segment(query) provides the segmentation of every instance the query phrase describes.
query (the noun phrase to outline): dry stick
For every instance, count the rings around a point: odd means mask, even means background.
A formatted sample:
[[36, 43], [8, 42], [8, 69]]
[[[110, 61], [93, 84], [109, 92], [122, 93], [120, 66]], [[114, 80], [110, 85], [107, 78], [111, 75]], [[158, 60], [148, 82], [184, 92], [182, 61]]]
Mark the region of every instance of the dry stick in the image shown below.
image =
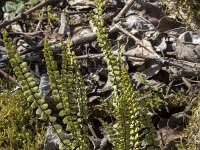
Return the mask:
[[76, 56], [77, 59], [88, 59], [99, 58], [103, 57], [103, 54], [88, 54], [86, 55]]
[[[96, 33], [90, 33], [82, 35], [72, 38], [73, 45], [78, 45], [88, 42], [90, 42], [96, 39]], [[56, 52], [61, 51], [61, 43], [57, 43], [59, 44], [53, 44], [51, 47], [55, 53]], [[64, 41], [64, 44], [67, 44], [67, 41]]]
[[130, 33], [119, 25], [117, 24], [115, 24], [114, 27], [115, 27], [119, 30], [133, 39], [136, 43], [137, 44], [139, 44], [140, 40], [141, 39], [139, 39]]
[[135, 1], [136, 0], [129, 0], [124, 7], [119, 13], [113, 20], [114, 22], [118, 22], [121, 17], [126, 13], [133, 4]]
[[88, 13], [90, 11], [77, 11], [71, 12], [73, 11], [67, 11], [66, 9], [65, 13], [68, 15], [80, 14], [84, 13]]
[[[88, 54], [86, 55], [76, 56], [77, 59], [88, 59], [101, 58], [105, 55], [101, 54]], [[131, 57], [131, 60], [143, 60], [147, 58], [148, 57], [142, 56], [137, 56], [133, 55], [135, 56], [126, 53], [125, 51], [122, 55], [123, 56]], [[119, 53], [114, 53], [115, 56], [119, 55], [117, 54]]]
[[[0, 25], [0, 30], [8, 25], [9, 25], [20, 20], [20, 18], [21, 20], [23, 16], [26, 16], [37, 10], [38, 10], [44, 7], [49, 5], [51, 3], [56, 1], [54, 0], [43, 0], [42, 2], [26, 11], [23, 13], [17, 16], [13, 19], [8, 21], [3, 21]], [[64, 0], [59, 0], [59, 3], [63, 1]]]
[[18, 83], [16, 79], [12, 77], [1, 69], [0, 68], [0, 73], [5, 77], [12, 81], [13, 82], [18, 85]]

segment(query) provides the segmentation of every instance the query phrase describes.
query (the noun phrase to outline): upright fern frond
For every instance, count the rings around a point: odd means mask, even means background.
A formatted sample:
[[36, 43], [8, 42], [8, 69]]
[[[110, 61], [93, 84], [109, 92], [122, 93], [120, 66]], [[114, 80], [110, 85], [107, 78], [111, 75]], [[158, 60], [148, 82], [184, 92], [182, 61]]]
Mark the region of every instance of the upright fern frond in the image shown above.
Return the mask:
[[97, 28], [97, 30], [96, 32], [98, 45], [101, 49], [102, 52], [104, 56], [103, 58], [107, 65], [108, 71], [108, 77], [111, 82], [111, 87], [113, 90], [113, 95], [117, 96], [121, 89], [120, 85], [117, 83], [120, 83], [120, 77], [121, 79], [119, 65], [112, 51], [112, 45], [110, 41], [108, 39], [108, 34], [106, 34], [106, 28], [104, 25], [104, 21], [102, 16], [103, 10], [103, 6], [105, 3], [106, 2], [102, 0], [98, 0], [94, 2], [97, 7], [93, 10], [92, 19], [94, 24]]
[[104, 21], [102, 16], [103, 10], [103, 6], [105, 2], [104, 0], [97, 0], [95, 4], [97, 8], [94, 9], [94, 13], [92, 18], [94, 24], [97, 28], [97, 32], [96, 32], [98, 44], [104, 56], [104, 59], [107, 64], [108, 68], [109, 76], [111, 79], [114, 94], [111, 96], [110, 100], [114, 108], [112, 115], [116, 118], [116, 122], [112, 125], [106, 125], [104, 121], [103, 124], [107, 131], [111, 140], [112, 144], [114, 145], [113, 149], [119, 150], [126, 150], [133, 149], [137, 150], [144, 149], [157, 149], [158, 143], [156, 139], [156, 133], [154, 128], [151, 122], [151, 118], [147, 114], [147, 110], [145, 102], [139, 102], [135, 100], [134, 92], [135, 93], [130, 76], [125, 68], [123, 61], [121, 56], [123, 51], [123, 47], [119, 52], [117, 57], [115, 57], [112, 51], [111, 43], [108, 39], [108, 34], [105, 33], [106, 30], [104, 26]]
[[61, 74], [58, 70], [57, 63], [53, 57], [53, 52], [47, 40], [45, 40], [44, 53], [45, 58], [47, 67], [47, 70], [50, 80], [52, 92], [55, 100], [57, 100], [60, 102], [55, 106], [60, 110], [59, 115], [63, 118], [63, 122], [66, 126], [66, 130], [69, 134], [71, 140], [64, 140], [63, 143], [60, 143], [60, 149], [64, 149], [67, 147], [71, 149], [75, 149], [88, 150], [88, 140], [86, 136], [88, 131], [87, 130], [86, 122], [88, 113], [83, 109], [87, 109], [87, 102], [86, 91], [84, 91], [84, 85], [80, 74], [79, 73], [75, 55], [71, 50], [72, 42], [69, 36], [67, 47], [62, 41], [62, 65]]

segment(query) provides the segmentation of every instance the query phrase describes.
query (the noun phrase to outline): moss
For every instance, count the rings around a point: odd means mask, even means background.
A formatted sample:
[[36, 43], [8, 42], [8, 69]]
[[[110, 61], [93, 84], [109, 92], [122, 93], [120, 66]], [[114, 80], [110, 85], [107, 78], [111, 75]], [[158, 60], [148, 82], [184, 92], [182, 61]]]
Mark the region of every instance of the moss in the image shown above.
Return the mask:
[[1, 90], [4, 89], [10, 90], [14, 88], [16, 85], [16, 84], [12, 82], [7, 78], [3, 78], [5, 77], [1, 78], [0, 83], [0, 88]]
[[200, 146], [200, 91], [198, 91], [197, 98], [194, 103], [193, 105], [194, 107], [192, 109], [192, 116], [190, 116], [188, 117], [189, 121], [189, 123], [187, 127], [184, 131], [182, 135], [181, 142], [178, 144], [177, 145], [179, 150], [199, 150]]
[[13, 92], [15, 93], [10, 93], [6, 90], [4, 90], [4, 91], [0, 93], [0, 149], [3, 150], [21, 150], [19, 149], [28, 150], [36, 150], [41, 149], [44, 139], [44, 127], [40, 125], [40, 123], [36, 120], [35, 120], [31, 110], [22, 93], [20, 90]]
[[198, 30], [199, 32], [200, 18], [200, 11], [199, 9], [200, 5], [199, 0], [180, 0], [176, 1], [172, 0], [162, 0], [163, 4], [167, 7], [166, 8], [165, 12], [171, 16], [173, 17], [175, 16], [178, 20], [179, 18], [180, 22], [184, 24], [188, 27], [192, 28], [194, 30]]

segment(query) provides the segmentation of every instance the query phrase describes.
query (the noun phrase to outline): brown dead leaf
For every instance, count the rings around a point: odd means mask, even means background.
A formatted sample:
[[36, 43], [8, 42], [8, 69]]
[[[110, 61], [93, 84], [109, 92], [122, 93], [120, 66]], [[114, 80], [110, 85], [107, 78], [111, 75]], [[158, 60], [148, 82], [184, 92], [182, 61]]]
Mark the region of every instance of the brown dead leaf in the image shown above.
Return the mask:
[[178, 132], [174, 129], [172, 129], [168, 127], [163, 127], [165, 128], [160, 129], [157, 131], [158, 137], [158, 138], [160, 141], [161, 150], [169, 150], [177, 148], [175, 146], [175, 141], [177, 141], [180, 137], [180, 133]]
[[143, 39], [137, 46], [131, 49], [124, 53], [126, 54], [124, 55], [135, 56], [147, 58], [159, 58], [159, 55], [155, 52], [153, 47], [151, 43], [152, 42], [146, 41], [148, 40]]

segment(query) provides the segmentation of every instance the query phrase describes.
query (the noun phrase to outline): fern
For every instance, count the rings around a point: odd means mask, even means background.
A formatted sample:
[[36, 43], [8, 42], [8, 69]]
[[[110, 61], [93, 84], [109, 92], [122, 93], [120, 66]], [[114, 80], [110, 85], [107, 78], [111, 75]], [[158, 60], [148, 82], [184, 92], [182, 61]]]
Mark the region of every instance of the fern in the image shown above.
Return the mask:
[[[72, 50], [72, 44], [71, 39], [69, 36], [67, 45], [62, 44], [62, 64], [60, 70], [53, 56], [53, 52], [47, 39], [45, 37], [44, 46], [44, 55], [46, 63], [47, 72], [50, 81], [50, 85], [54, 99], [57, 103], [56, 107], [58, 108], [59, 114], [63, 119], [63, 124], [65, 124], [65, 129], [69, 134], [70, 140], [64, 139], [61, 130], [62, 126], [56, 123], [57, 122], [57, 118], [53, 116], [52, 110], [48, 108], [48, 105], [42, 97], [36, 82], [34, 80], [34, 76], [27, 70], [27, 63], [23, 62], [10, 38], [7, 38], [8, 34], [4, 29], [3, 32], [5, 45], [8, 52], [8, 56], [16, 76], [28, 101], [32, 103], [31, 108], [37, 108], [36, 113], [40, 115], [43, 120], [48, 120], [54, 128], [54, 132], [59, 135], [60, 141], [59, 149], [70, 149], [89, 150], [89, 141], [87, 136], [88, 132], [88, 112], [86, 91], [82, 77], [79, 70], [74, 52]], [[112, 95], [108, 102], [110, 104], [110, 115], [115, 117], [116, 121], [109, 125], [102, 121], [102, 123], [107, 131], [108, 134], [113, 145], [113, 149], [121, 150], [136, 149], [134, 150], [145, 149], [157, 149], [158, 143], [156, 139], [156, 132], [151, 122], [151, 118], [147, 115], [147, 109], [145, 101], [135, 101], [135, 94], [130, 76], [124, 66], [122, 55], [124, 48], [125, 47], [121, 46], [117, 57], [115, 57], [112, 51], [112, 44], [108, 39], [108, 34], [106, 33], [106, 29], [104, 25], [104, 21], [102, 15], [103, 11], [102, 7], [106, 1], [101, 0], [97, 0], [92, 19], [97, 28], [97, 42], [104, 56], [104, 61], [107, 63], [109, 79], [111, 83]]]
[[44, 55], [46, 62], [47, 67], [47, 71], [49, 78], [50, 82], [53, 96], [54, 96], [54, 100], [58, 102], [56, 106], [60, 111], [59, 115], [63, 118], [63, 123], [66, 125], [65, 130], [69, 132], [70, 140], [63, 139], [64, 135], [61, 131], [62, 126], [56, 123], [57, 118], [52, 116], [52, 110], [48, 108], [48, 105], [42, 97], [36, 82], [34, 80], [34, 76], [28, 71], [27, 67], [27, 63], [22, 61], [22, 59], [18, 53], [15, 46], [12, 43], [12, 39], [7, 37], [8, 33], [4, 29], [3, 31], [4, 41], [7, 51], [8, 56], [14, 72], [17, 77], [19, 83], [22, 88], [23, 92], [26, 97], [28, 102], [31, 102], [31, 108], [37, 108], [36, 114], [41, 115], [42, 120], [48, 120], [53, 127], [53, 131], [59, 136], [60, 140], [59, 149], [67, 149], [65, 148], [73, 149], [88, 150], [88, 145], [87, 132], [87, 123], [88, 113], [86, 92], [83, 81], [76, 62], [75, 55], [71, 50], [71, 46], [72, 44], [70, 38], [69, 38], [67, 47], [62, 43], [63, 52], [62, 53], [62, 66], [61, 73], [59, 72], [57, 64], [53, 57], [53, 52], [46, 38], [44, 44]]
[[44, 54], [46, 62], [47, 68], [47, 72], [50, 80], [52, 92], [55, 100], [60, 102], [56, 106], [60, 111], [59, 115], [63, 118], [63, 123], [66, 124], [66, 131], [70, 132], [69, 136], [72, 141], [64, 140], [61, 147], [65, 149], [66, 145], [72, 149], [77, 148], [84, 150], [88, 149], [88, 141], [86, 136], [88, 131], [86, 125], [88, 115], [86, 91], [85, 92], [83, 81], [80, 74], [75, 57], [75, 53], [71, 52], [71, 47], [72, 43], [69, 37], [67, 47], [62, 43], [62, 64], [61, 75], [58, 69], [57, 64], [53, 57], [53, 52], [46, 38], [45, 40], [44, 49]]
[[154, 149], [158, 148], [158, 142], [156, 139], [156, 133], [154, 128], [151, 122], [151, 118], [147, 114], [146, 105], [144, 101], [139, 102], [135, 100], [135, 96], [131, 79], [127, 71], [124, 66], [121, 56], [123, 50], [122, 46], [118, 56], [119, 57], [115, 57], [112, 51], [111, 43], [108, 39], [108, 34], [105, 33], [106, 29], [104, 25], [104, 21], [102, 16], [103, 10], [103, 6], [106, 2], [103, 0], [96, 0], [96, 7], [92, 15], [92, 19], [94, 24], [97, 28], [97, 32], [96, 32], [98, 44], [104, 56], [104, 59], [108, 66], [109, 78], [112, 84], [113, 94], [109, 101], [114, 107], [112, 114], [116, 119], [116, 120], [112, 125], [108, 125], [104, 122], [102, 122], [108, 133], [112, 143], [114, 145], [114, 149], [119, 150], [119, 149], [123, 150], [134, 149]]
[[35, 81], [34, 79], [34, 75], [29, 72], [27, 68], [27, 63], [22, 61], [22, 59], [18, 53], [15, 46], [12, 43], [12, 39], [7, 37], [8, 35], [7, 31], [5, 30], [2, 31], [4, 38], [3, 38], [5, 46], [7, 50], [7, 54], [10, 62], [13, 68], [13, 70], [21, 87], [25, 97], [27, 98], [27, 101], [31, 103], [31, 107], [33, 108], [37, 108], [36, 114], [41, 115], [41, 118], [44, 120], [49, 120], [53, 126], [56, 119], [56, 118], [51, 116], [52, 111], [49, 108], [48, 110], [48, 105], [42, 97], [42, 95], [40, 91], [39, 90], [38, 85]]

